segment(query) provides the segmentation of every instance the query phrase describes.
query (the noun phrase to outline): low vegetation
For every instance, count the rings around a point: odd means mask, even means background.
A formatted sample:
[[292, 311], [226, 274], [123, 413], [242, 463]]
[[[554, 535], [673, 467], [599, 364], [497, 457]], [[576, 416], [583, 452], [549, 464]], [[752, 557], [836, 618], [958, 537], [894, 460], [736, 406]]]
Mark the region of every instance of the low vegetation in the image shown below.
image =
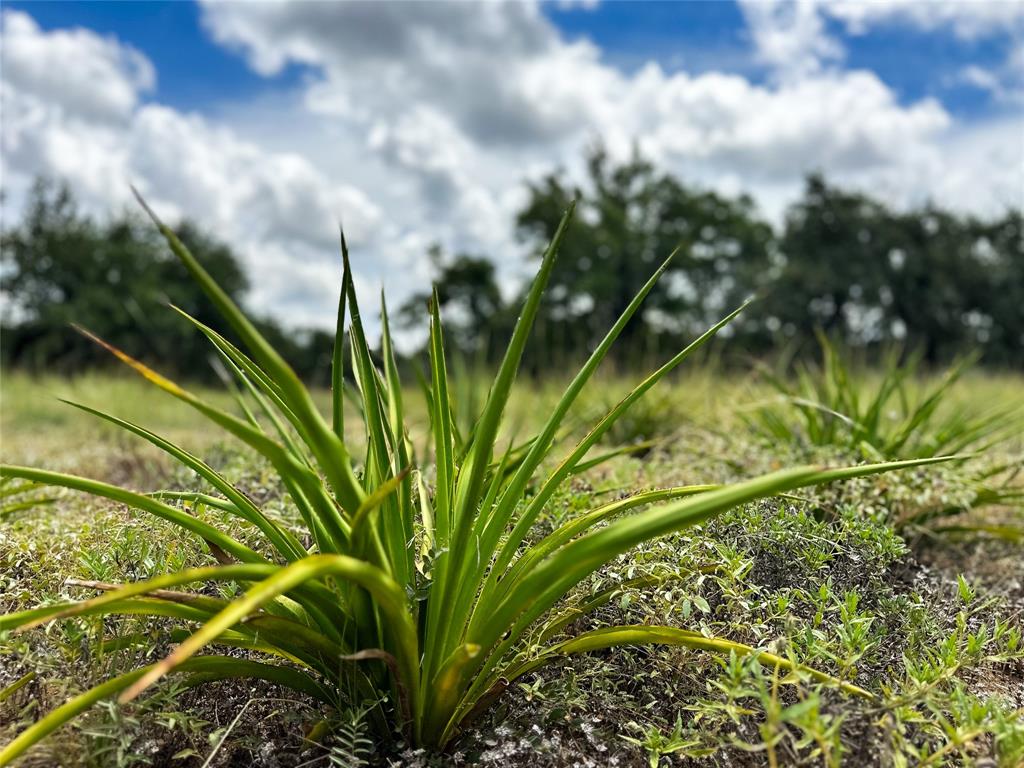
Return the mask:
[[[429, 362], [420, 406], [400, 383], [385, 310], [379, 355], [367, 343], [345, 253], [331, 393], [312, 394], [168, 228], [160, 230], [247, 350], [192, 318], [233, 377], [233, 394], [189, 391], [99, 340], [128, 366], [236, 441], [224, 444], [194, 417], [168, 418], [126, 381], [104, 379], [82, 386], [92, 402], [73, 406], [108, 427], [90, 434], [103, 458], [69, 455], [32, 431], [52, 415], [25, 380], [5, 381], [3, 425], [19, 439], [4, 448], [5, 527], [0, 537], [4, 584], [0, 642], [11, 661], [0, 668], [0, 736], [9, 738], [0, 763], [127, 765], [333, 764], [710, 765], [967, 765], [987, 757], [1009, 767], [1024, 759], [1022, 587], [1005, 579], [1021, 555], [1003, 520], [961, 524], [948, 541], [908, 537], [907, 509], [952, 509], [981, 521], [993, 511], [977, 483], [998, 478], [1004, 514], [1013, 514], [1021, 445], [1013, 433], [988, 448], [986, 466], [942, 454], [994, 442], [996, 428], [939, 441], [929, 436], [929, 425], [976, 424], [950, 409], [961, 381], [949, 376], [918, 397], [922, 376], [888, 374], [874, 396], [862, 401], [863, 383], [825, 393], [818, 385], [853, 378], [836, 361], [797, 377], [799, 391], [779, 379], [784, 401], [764, 411], [762, 388], [742, 420], [743, 388], [712, 377], [698, 388], [677, 369], [741, 311], [733, 312], [615, 400], [592, 426], [579, 426], [604, 397], [580, 398], [606, 355], [669, 263], [654, 271], [571, 381], [519, 394], [513, 385], [569, 215], [545, 255], [497, 371], [475, 409], [454, 394], [463, 384], [449, 375], [438, 301], [430, 307]], [[914, 404], [889, 428], [887, 399], [877, 393], [912, 393]], [[1021, 406], [1012, 382], [970, 381], [997, 393], [1007, 409]], [[132, 410], [173, 429], [161, 435], [125, 416]], [[877, 405], [879, 420], [854, 439], [847, 432]], [[662, 407], [628, 416], [650, 393]], [[71, 415], [58, 428], [70, 436], [84, 424]], [[654, 439], [658, 450], [623, 450]], [[202, 697], [199, 686], [216, 686], [218, 697]], [[147, 446], [129, 449], [122, 433]]]

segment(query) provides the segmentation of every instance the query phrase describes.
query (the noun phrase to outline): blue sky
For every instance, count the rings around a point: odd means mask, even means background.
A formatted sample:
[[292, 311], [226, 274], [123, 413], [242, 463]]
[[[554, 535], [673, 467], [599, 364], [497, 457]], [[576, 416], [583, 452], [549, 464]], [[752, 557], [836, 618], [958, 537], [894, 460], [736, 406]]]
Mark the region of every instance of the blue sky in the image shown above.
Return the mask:
[[297, 325], [328, 325], [333, 314], [337, 221], [344, 218], [357, 258], [357, 278], [369, 287], [383, 281], [397, 301], [429, 279], [424, 253], [430, 243], [490, 255], [512, 286], [524, 248], [511, 227], [527, 182], [558, 168], [582, 181], [584, 149], [601, 140], [616, 159], [635, 147], [689, 184], [752, 195], [765, 218], [776, 224], [800, 193], [805, 174], [816, 171], [902, 207], [932, 202], [985, 215], [1024, 203], [1024, 2], [888, 0], [665, 2], [476, 3], [416, 2], [9, 2], [3, 4], [4, 218], [15, 221], [34, 177], [65, 179], [87, 211], [101, 216], [131, 204], [128, 183], [140, 187], [165, 218], [193, 218], [237, 247], [251, 272], [288, 276], [259, 282], [252, 303]]
[[[30, 13], [44, 30], [79, 25], [133, 45], [148, 56], [159, 71], [158, 89], [150, 96], [176, 108], [202, 110], [226, 99], [244, 99], [269, 90], [292, 88], [300, 82], [305, 68], [296, 64], [269, 78], [256, 75], [236, 53], [214, 43], [202, 28], [200, 7], [190, 0], [137, 2], [46, 0], [34, 2], [15, 0], [4, 5]], [[758, 83], [768, 76], [768, 68], [756, 61], [741, 7], [731, 0], [688, 2], [622, 1], [590, 7], [546, 3], [543, 11], [567, 39], [588, 38], [599, 46], [606, 62], [630, 72], [653, 59], [669, 70], [738, 72]], [[852, 35], [834, 19], [827, 24], [831, 33], [842, 40], [847, 50], [847, 67], [872, 70], [894, 90], [905, 104], [926, 97], [938, 98], [953, 115], [975, 117], [1006, 109], [990, 92], [957, 80], [965, 67], [997, 68], [1021, 40], [1008, 29], [1006, 33], [974, 40], [959, 39], [951, 28], [937, 33], [919, 30], [909, 23], [894, 23], [866, 34]]]
[[272, 78], [264, 78], [253, 72], [239, 56], [213, 42], [202, 30], [200, 7], [190, 0], [123, 2], [108, 0], [90, 2], [56, 1], [45, 0], [38, 2], [7, 2], [5, 7], [29, 13], [43, 29], [50, 30], [81, 26], [103, 35], [111, 35], [145, 53], [158, 71], [157, 89], [146, 97], [180, 109], [209, 109], [224, 100], [244, 99], [273, 88], [295, 87], [301, 76], [302, 67], [295, 66]]

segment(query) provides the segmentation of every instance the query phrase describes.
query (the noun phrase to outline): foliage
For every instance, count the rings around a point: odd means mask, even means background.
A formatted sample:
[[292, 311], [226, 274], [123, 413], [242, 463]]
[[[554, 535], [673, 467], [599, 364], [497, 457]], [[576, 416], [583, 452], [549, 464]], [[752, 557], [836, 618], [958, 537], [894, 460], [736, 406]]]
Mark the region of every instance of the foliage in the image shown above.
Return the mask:
[[[502, 418], [529, 333], [571, 217], [569, 210], [550, 244], [483, 407], [461, 447], [454, 441], [443, 335], [436, 298], [431, 307], [429, 394], [434, 459], [431, 471], [415, 462], [385, 309], [380, 366], [375, 365], [365, 338], [345, 248], [333, 369], [332, 420], [327, 424], [297, 376], [169, 228], [156, 223], [175, 253], [249, 350], [244, 353], [211, 328], [191, 317], [239, 381], [243, 418], [211, 405], [123, 352], [95, 339], [134, 370], [249, 446], [273, 466], [303, 524], [296, 528], [266, 513], [256, 502], [201, 459], [147, 429], [84, 405], [75, 405], [148, 441], [198, 475], [220, 494], [139, 494], [102, 481], [6, 464], [0, 476], [91, 493], [156, 516], [204, 541], [219, 564], [190, 568], [127, 584], [87, 583], [105, 593], [90, 600], [42, 606], [2, 617], [0, 630], [22, 630], [63, 617], [138, 614], [196, 625], [162, 661], [124, 672], [75, 697], [31, 726], [0, 752], [0, 764], [9, 762], [64, 723], [110, 695], [129, 702], [168, 673], [182, 674], [185, 687], [227, 678], [260, 678], [306, 694], [330, 708], [367, 708], [367, 718], [380, 734], [397, 731], [417, 745], [444, 746], [464, 723], [495, 700], [509, 682], [563, 656], [624, 645], [659, 644], [754, 656], [767, 665], [788, 670], [793, 680], [816, 679], [868, 698], [871, 694], [785, 657], [697, 631], [646, 625], [607, 626], [552, 643], [582, 610], [560, 614], [555, 605], [599, 567], [646, 541], [699, 524], [750, 500], [809, 486], [946, 460], [941, 458], [827, 469], [815, 466], [789, 469], [729, 485], [667, 487], [611, 502], [572, 517], [546, 535], [531, 536], [547, 502], [612, 424], [655, 383], [708, 341], [740, 311], [734, 311], [650, 375], [609, 411], [545, 479], [538, 478], [564, 416], [669, 262], [654, 271], [562, 395], [512, 473], [500, 437]], [[344, 437], [342, 326], [347, 315], [353, 371], [367, 445], [364, 459], [357, 464]], [[255, 549], [206, 519], [203, 508], [214, 509], [259, 534]], [[215, 645], [251, 651], [257, 658], [200, 653]], [[237, 588], [182, 592], [179, 588], [193, 584]], [[609, 597], [599, 593], [582, 605], [600, 607]]]
[[[852, 364], [852, 353], [837, 346], [819, 331], [821, 363], [796, 363], [794, 372], [777, 374], [764, 367], [763, 378], [778, 392], [778, 399], [757, 405], [745, 418], [756, 431], [772, 442], [783, 441], [805, 449], [810, 446], [836, 446], [871, 460], [930, 457], [944, 453], [981, 452], [1016, 435], [1022, 423], [1020, 405], [1011, 401], [986, 408], [950, 404], [951, 389], [970, 367], [972, 358], [961, 359], [930, 385], [921, 385], [921, 355], [902, 356], [897, 349], [888, 352], [879, 371], [870, 374]], [[899, 528], [922, 527], [949, 533], [983, 532], [1012, 540], [1024, 539], [1024, 529], [1007, 524], [949, 522], [970, 508], [999, 505], [1019, 508], [1023, 493], [1012, 481], [1024, 466], [1017, 460], [965, 471], [962, 475], [971, 492], [967, 504], [924, 505], [913, 509], [894, 521]]]
[[[34, 186], [23, 221], [2, 233], [2, 290], [10, 301], [5, 301], [3, 361], [37, 372], [78, 372], [107, 360], [95, 345], [66, 331], [72, 322], [85, 325], [134, 357], [150, 362], [160, 360], [176, 372], [194, 378], [211, 378], [208, 346], [182, 318], [164, 310], [169, 302], [212, 329], [232, 336], [213, 304], [167, 251], [160, 236], [142, 219], [123, 213], [102, 224], [82, 213], [67, 186], [57, 186], [40, 179]], [[248, 290], [248, 279], [232, 251], [186, 220], [178, 227], [178, 237], [202, 262], [211, 276], [236, 303]], [[288, 357], [305, 378], [314, 378], [317, 370], [328, 370], [333, 337], [313, 332], [291, 336], [270, 320], [257, 323], [262, 333]]]
[[[747, 197], [729, 197], [686, 184], [637, 155], [616, 165], [600, 147], [587, 156], [587, 179], [578, 187], [561, 170], [529, 184], [529, 198], [515, 219], [520, 236], [539, 253], [558, 227], [560, 211], [578, 197], [582, 213], [572, 223], [565, 251], [552, 273], [551, 286], [538, 317], [539, 348], [527, 357], [527, 365], [540, 356], [547, 367], [576, 359], [620, 312], [643, 282], [658, 254], [680, 249], [664, 281], [652, 291], [644, 312], [625, 331], [615, 358], [631, 365], [703, 328], [725, 309], [753, 293], [764, 294], [761, 312], [733, 325], [734, 344], [758, 355], [811, 344], [820, 328], [848, 346], [876, 352], [892, 342], [921, 350], [926, 364], [944, 363], [977, 352], [985, 364], [1018, 367], [1024, 336], [1024, 283], [1018, 277], [1024, 269], [1024, 214], [1015, 209], [984, 220], [930, 206], [898, 212], [871, 195], [839, 188], [817, 174], [808, 177], [803, 195], [788, 208], [783, 226], [774, 232]], [[459, 330], [460, 347], [489, 347], [496, 358], [512, 326], [509, 308], [488, 304]], [[461, 256], [439, 271], [461, 296], [494, 295], [494, 281], [482, 258]]]
[[650, 348], [667, 348], [704, 327], [748, 296], [757, 276], [767, 268], [773, 231], [756, 216], [752, 200], [746, 196], [734, 199], [686, 186], [669, 174], [662, 173], [638, 154], [622, 165], [615, 165], [601, 147], [587, 155], [587, 186], [577, 187], [555, 173], [529, 186], [530, 197], [515, 219], [521, 236], [536, 248], [552, 238], [559, 223], [559, 212], [576, 198], [582, 211], [571, 223], [563, 253], [552, 272], [549, 291], [537, 321], [542, 346], [573, 355], [573, 350], [583, 349], [622, 313], [663, 254], [677, 250], [663, 280], [651, 292], [642, 315], [623, 332], [619, 359], [635, 362]]
[[[440, 247], [435, 244], [427, 254], [433, 267], [437, 301], [446, 318], [446, 337], [450, 351], [465, 359], [490, 363], [500, 358], [497, 342], [507, 336], [515, 319], [509, 320], [510, 308], [506, 307], [499, 288], [493, 262], [484, 257], [461, 253], [449, 258], [445, 257]], [[419, 326], [432, 297], [430, 293], [420, 292], [410, 297], [398, 310], [399, 321], [406, 329]]]
[[933, 363], [980, 351], [987, 363], [1017, 366], [1024, 333], [1024, 283], [1018, 278], [1024, 268], [1024, 212], [1012, 209], [986, 222], [931, 206], [897, 213], [872, 196], [835, 187], [819, 175], [808, 177], [803, 197], [789, 209], [777, 246], [784, 262], [767, 287], [764, 312], [777, 336], [801, 344], [811, 340], [819, 328], [855, 347], [896, 341], [923, 351], [925, 361]]
[[1014, 406], [1000, 405], [977, 414], [968, 409], [943, 408], [953, 386], [973, 362], [968, 358], [956, 363], [931, 386], [921, 390], [919, 383], [920, 354], [904, 357], [894, 350], [886, 356], [876, 379], [851, 365], [849, 352], [844, 352], [820, 332], [821, 363], [796, 363], [793, 376], [775, 374], [762, 367], [763, 377], [779, 393], [779, 400], [755, 408], [750, 422], [767, 437], [804, 445], [841, 446], [871, 458], [923, 457], [983, 449], [1010, 435], [1014, 427]]

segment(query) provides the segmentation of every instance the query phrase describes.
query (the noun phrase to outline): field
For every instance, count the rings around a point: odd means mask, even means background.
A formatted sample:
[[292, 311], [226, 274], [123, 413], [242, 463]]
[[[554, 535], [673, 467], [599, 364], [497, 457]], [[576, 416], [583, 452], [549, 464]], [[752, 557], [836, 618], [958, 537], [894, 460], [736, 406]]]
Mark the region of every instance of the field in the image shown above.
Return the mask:
[[[1024, 578], [1021, 543], [1007, 533], [1020, 521], [1011, 504], [981, 505], [932, 526], [916, 513], [923, 509], [969, 509], [978, 495], [976, 478], [989, 466], [1013, 488], [1021, 459], [1021, 437], [1013, 434], [977, 459], [830, 484], [744, 505], [704, 525], [649, 542], [598, 570], [568, 596], [568, 605], [609, 586], [617, 587], [603, 606], [566, 627], [574, 634], [604, 624], [658, 624], [694, 629], [793, 658], [878, 694], [869, 701], [801, 676], [794, 682], [785, 672], [746, 658], [669, 646], [625, 647], [563, 658], [516, 681], [441, 754], [372, 739], [358, 711], [340, 712], [331, 731], [316, 728], [317, 710], [308, 698], [272, 684], [240, 679], [189, 690], [167, 681], [131, 705], [102, 704], [35, 747], [23, 761], [26, 766], [516, 765], [531, 766], [1019, 765], [1024, 758]], [[143, 442], [57, 401], [57, 396], [107, 408], [125, 419], [139, 422], [198, 454], [273, 515], [290, 515], [279, 482], [264, 458], [210, 430], [199, 415], [138, 379], [108, 375], [39, 380], [5, 375], [2, 390], [3, 461], [71, 472], [145, 491], [199, 489], [198, 478]], [[616, 428], [607, 447], [650, 441], [644, 450], [610, 459], [572, 478], [545, 507], [541, 532], [596, 504], [650, 488], [733, 481], [794, 464], [858, 462], [844, 447], [803, 445], [768, 437], [749, 416], [775, 392], [750, 373], [690, 373], [661, 383]], [[215, 562], [205, 547], [180, 529], [110, 501], [58, 489], [51, 504], [6, 511], [0, 534], [0, 607], [5, 613], [91, 593], [67, 579], [121, 583]], [[0, 697], [0, 744], [73, 695], [122, 671], [162, 658], [174, 640], [160, 619], [126, 616], [69, 619], [23, 633], [0, 634], [0, 690], [22, 681]], [[1024, 403], [1021, 379], [969, 374], [943, 395], [942, 413]], [[523, 383], [510, 404], [505, 431], [531, 434], [558, 397], [558, 386]], [[628, 390], [628, 380], [607, 377], [593, 382], [571, 414], [558, 458], [582, 432], [582, 424]], [[406, 390], [413, 444], [426, 440], [429, 424], [420, 392]], [[227, 395], [203, 392], [213, 402], [231, 409]], [[355, 445], [363, 439], [350, 417], [345, 423]], [[468, 383], [457, 401], [472, 409]], [[324, 391], [314, 397], [326, 411], [331, 397]], [[207, 509], [208, 518], [225, 525], [227, 517]]]

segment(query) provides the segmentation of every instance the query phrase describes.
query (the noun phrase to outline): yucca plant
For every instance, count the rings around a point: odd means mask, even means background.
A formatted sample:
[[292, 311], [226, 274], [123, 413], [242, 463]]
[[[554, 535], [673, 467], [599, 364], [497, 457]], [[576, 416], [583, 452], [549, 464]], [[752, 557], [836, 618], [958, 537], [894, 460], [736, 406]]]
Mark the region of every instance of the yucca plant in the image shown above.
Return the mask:
[[[271, 463], [303, 524], [298, 530], [265, 513], [249, 497], [193, 453], [137, 425], [84, 405], [77, 406], [157, 446], [210, 484], [210, 494], [143, 494], [90, 479], [25, 467], [2, 466], [0, 477], [83, 491], [162, 518], [206, 542], [217, 563], [124, 585], [84, 583], [103, 593], [88, 600], [43, 606], [0, 617], [0, 631], [22, 630], [75, 615], [168, 617], [192, 631], [177, 630], [178, 645], [160, 662], [116, 676], [47, 714], [0, 751], [4, 765], [94, 703], [115, 695], [127, 703], [167, 674], [177, 673], [186, 685], [233, 677], [262, 678], [310, 695], [329, 709], [365, 711], [382, 738], [394, 733], [414, 744], [441, 748], [514, 679], [560, 656], [628, 644], [666, 644], [744, 655], [867, 695], [865, 691], [783, 658], [730, 641], [675, 627], [610, 626], [558, 639], [577, 616], [608, 601], [611, 592], [584, 598], [572, 609], [559, 609], [559, 601], [597, 569], [638, 544], [708, 520], [745, 502], [802, 487], [939, 461], [931, 459], [840, 468], [800, 467], [726, 486], [685, 486], [649, 491], [596, 507], [541, 536], [534, 531], [556, 489], [587, 460], [588, 452], [639, 398], [737, 315], [737, 309], [655, 371], [608, 411], [564, 458], [547, 472], [553, 442], [566, 413], [669, 262], [657, 269], [578, 372], [527, 446], [500, 450], [499, 432], [517, 368], [571, 213], [569, 209], [546, 253], [477, 420], [458, 442], [455, 435], [442, 329], [436, 299], [430, 308], [428, 405], [431, 412], [432, 466], [417, 466], [409, 437], [386, 309], [382, 310], [382, 342], [377, 365], [366, 340], [342, 236], [343, 270], [333, 371], [332, 418], [325, 421], [295, 374], [168, 228], [152, 216], [173, 251], [228, 321], [247, 351], [195, 320], [235, 377], [243, 394], [241, 417], [217, 408], [111, 346], [109, 351], [161, 389], [195, 409]], [[344, 438], [342, 336], [347, 316], [353, 381], [366, 436], [365, 455], [357, 462]], [[256, 550], [240, 542], [235, 531], [214, 526], [180, 506], [184, 502], [216, 508], [257, 530], [263, 544]], [[226, 582], [240, 586], [241, 594], [230, 600], [182, 589]], [[249, 649], [248, 658], [208, 653], [213, 646]]]
[[920, 458], [969, 450], [982, 451], [1010, 435], [1016, 421], [1013, 407], [997, 407], [980, 413], [961, 409], [941, 409], [955, 384], [977, 358], [965, 357], [948, 369], [931, 387], [919, 387], [920, 353], [903, 357], [893, 349], [882, 360], [877, 381], [856, 371], [841, 350], [819, 331], [821, 362], [797, 365], [791, 377], [762, 367], [762, 377], [780, 396], [775, 401], [758, 405], [746, 419], [764, 436], [803, 445], [844, 447], [863, 454], [868, 459]]
[[[985, 409], [954, 407], [950, 401], [954, 385], [976, 360], [972, 356], [956, 362], [931, 387], [919, 384], [921, 356], [915, 353], [905, 359], [894, 349], [883, 358], [876, 378], [858, 371], [848, 361], [849, 356], [820, 332], [821, 364], [799, 364], [791, 377], [762, 368], [763, 377], [778, 394], [776, 401], [759, 404], [744, 417], [755, 430], [773, 442], [781, 440], [799, 446], [834, 446], [860, 454], [869, 460], [919, 458], [970, 451], [978, 455], [1016, 435], [1021, 425], [1020, 408], [1014, 405], [998, 405]], [[964, 467], [961, 476], [969, 498], [963, 503], [928, 504], [905, 510], [892, 521], [897, 529], [957, 534], [982, 533], [1013, 541], [1024, 540], [1024, 526], [1003, 520], [996, 522], [955, 520], [967, 512], [984, 506], [1020, 511], [1024, 494], [1017, 479], [1024, 465], [1019, 458], [981, 467]]]

